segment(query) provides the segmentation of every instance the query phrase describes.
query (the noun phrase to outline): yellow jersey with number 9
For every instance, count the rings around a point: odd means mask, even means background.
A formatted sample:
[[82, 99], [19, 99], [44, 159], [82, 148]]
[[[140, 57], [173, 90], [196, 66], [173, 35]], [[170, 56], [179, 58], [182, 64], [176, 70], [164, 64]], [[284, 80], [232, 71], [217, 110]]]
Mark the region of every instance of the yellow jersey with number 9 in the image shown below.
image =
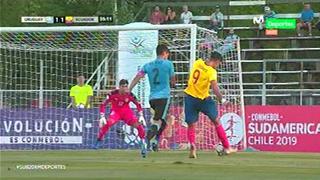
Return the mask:
[[206, 65], [204, 60], [200, 58], [201, 59], [196, 60], [194, 64], [193, 65], [190, 76], [189, 75], [188, 85], [184, 92], [189, 95], [203, 100], [209, 96], [209, 91], [211, 83], [213, 80], [217, 81], [217, 71], [213, 68], [210, 66]]

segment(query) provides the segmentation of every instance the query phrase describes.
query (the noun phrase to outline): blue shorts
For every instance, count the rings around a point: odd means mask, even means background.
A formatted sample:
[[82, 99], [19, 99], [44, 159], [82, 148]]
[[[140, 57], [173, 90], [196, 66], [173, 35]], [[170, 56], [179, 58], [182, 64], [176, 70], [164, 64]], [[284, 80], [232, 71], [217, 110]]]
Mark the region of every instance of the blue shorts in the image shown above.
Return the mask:
[[199, 112], [201, 112], [208, 116], [211, 121], [215, 121], [218, 115], [217, 108], [215, 101], [210, 97], [206, 98], [207, 99], [202, 100], [198, 98], [193, 97], [187, 94], [186, 93], [185, 100], [185, 104], [184, 108], [185, 116], [185, 120], [187, 124], [191, 124], [197, 122], [199, 117]]

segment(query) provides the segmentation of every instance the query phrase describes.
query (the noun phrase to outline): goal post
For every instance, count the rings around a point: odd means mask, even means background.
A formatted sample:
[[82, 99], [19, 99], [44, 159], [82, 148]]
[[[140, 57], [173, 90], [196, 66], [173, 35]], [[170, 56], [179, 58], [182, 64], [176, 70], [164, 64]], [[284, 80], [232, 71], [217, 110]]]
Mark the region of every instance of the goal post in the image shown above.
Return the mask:
[[[166, 44], [170, 50], [170, 59], [174, 64], [177, 82], [176, 87], [172, 92], [172, 100], [168, 118], [168, 126], [161, 139], [160, 144], [161, 149], [187, 149], [186, 129], [183, 114], [183, 91], [187, 84], [188, 75], [192, 64], [199, 57], [206, 58], [211, 51], [223, 49], [224, 62], [219, 70], [219, 81], [221, 88], [227, 99], [236, 104], [228, 109], [219, 105], [219, 115], [222, 119], [230, 140], [238, 141], [232, 145], [242, 149], [245, 145], [245, 133], [244, 126], [239, 129], [239, 125], [244, 123], [243, 99], [239, 45], [226, 49], [223, 40], [218, 39], [213, 31], [198, 27], [194, 24], [154, 25], [143, 23], [119, 26], [83, 26], [61, 27], [0, 27], [0, 118], [0, 139], [1, 149], [68, 149], [91, 148], [95, 140], [98, 130], [98, 106], [105, 97], [106, 93], [117, 86], [117, 81], [121, 78], [132, 80], [134, 75], [143, 64], [155, 59], [155, 47], [159, 44]], [[88, 80], [85, 82], [95, 88], [92, 109], [72, 109], [67, 107], [70, 103], [69, 90], [76, 82], [75, 77], [80, 74], [84, 75]], [[115, 148], [120, 149], [137, 148], [137, 130], [120, 123], [111, 128], [104, 141], [103, 148]], [[200, 120], [197, 128], [199, 149], [213, 149], [218, 142], [214, 127], [204, 116], [200, 116]], [[144, 106], [145, 116], [148, 121], [151, 117], [148, 102], [148, 84], [146, 78], [133, 91]]]

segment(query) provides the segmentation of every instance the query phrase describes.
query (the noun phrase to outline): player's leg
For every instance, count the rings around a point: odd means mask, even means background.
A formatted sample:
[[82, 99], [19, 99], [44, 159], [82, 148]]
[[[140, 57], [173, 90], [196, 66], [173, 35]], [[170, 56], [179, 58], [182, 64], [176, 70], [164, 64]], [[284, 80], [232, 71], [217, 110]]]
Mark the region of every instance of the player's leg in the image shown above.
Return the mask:
[[138, 135], [140, 139], [139, 144], [141, 149], [141, 153], [142, 157], [146, 157], [147, 151], [147, 145], [145, 141], [145, 131], [143, 125], [138, 122], [137, 121], [134, 125], [133, 123], [133, 127], [135, 127], [138, 131]]
[[158, 140], [163, 131], [166, 127], [166, 123], [165, 121], [169, 107], [170, 101], [169, 97], [168, 99], [154, 99], [149, 102], [151, 107], [154, 111], [153, 123], [147, 133], [147, 140], [148, 146], [152, 146], [152, 148], [154, 151], [158, 151]]
[[165, 129], [167, 125], [166, 119], [160, 119], [161, 121], [161, 125], [159, 129], [157, 134], [156, 135], [156, 140], [159, 141], [160, 139], [160, 137]]
[[104, 137], [104, 136], [112, 126], [120, 120], [120, 117], [118, 113], [114, 111], [111, 111], [111, 112], [108, 119], [106, 124], [100, 129], [98, 134], [97, 141], [94, 147], [96, 149], [98, 149], [101, 144]]
[[145, 139], [145, 131], [143, 125], [138, 122], [138, 118], [134, 115], [134, 112], [130, 109], [131, 110], [126, 110], [126, 111], [122, 113], [121, 120], [122, 118], [124, 122], [130, 126], [131, 126], [137, 129], [138, 130], [138, 134], [139, 138], [144, 139]]
[[196, 140], [195, 127], [195, 123], [190, 123], [188, 124], [187, 135], [190, 146], [189, 158], [197, 158], [196, 149], [195, 138]]
[[151, 121], [151, 125], [148, 130], [147, 133], [147, 138], [146, 136], [147, 140], [148, 140], [152, 139], [156, 134], [157, 133], [159, 128], [160, 128], [161, 124], [160, 123], [162, 122], [157, 122], [160, 120], [158, 119], [157, 119], [159, 115], [157, 114], [156, 116], [157, 109], [155, 109], [159, 106], [155, 103], [158, 101], [154, 100], [150, 100], [149, 102], [150, 106], [154, 113], [152, 119], [149, 121]]
[[122, 118], [124, 122], [130, 126], [131, 126], [137, 129], [138, 131], [138, 135], [140, 139], [139, 144], [141, 149], [141, 153], [142, 157], [146, 157], [147, 151], [147, 149], [145, 141], [145, 131], [143, 125], [138, 122], [138, 118], [136, 117], [131, 109], [127, 109], [129, 110], [124, 110], [121, 115], [121, 120]]
[[217, 106], [214, 100], [210, 97], [206, 99], [204, 99], [202, 104], [201, 107], [201, 112], [202, 112], [209, 117], [209, 118], [213, 123], [215, 126], [216, 131], [219, 138], [227, 154], [229, 154], [237, 151], [231, 147], [226, 135], [226, 133], [220, 121], [221, 120], [217, 118], [218, 115]]
[[199, 100], [196, 99], [189, 95], [186, 95], [184, 99], [185, 99], [184, 114], [185, 112], [185, 121], [188, 125], [187, 133], [187, 137], [190, 145], [190, 149], [189, 158], [197, 158], [196, 151], [196, 146], [195, 141], [196, 137], [195, 130], [195, 125], [198, 119], [199, 109], [198, 110]]

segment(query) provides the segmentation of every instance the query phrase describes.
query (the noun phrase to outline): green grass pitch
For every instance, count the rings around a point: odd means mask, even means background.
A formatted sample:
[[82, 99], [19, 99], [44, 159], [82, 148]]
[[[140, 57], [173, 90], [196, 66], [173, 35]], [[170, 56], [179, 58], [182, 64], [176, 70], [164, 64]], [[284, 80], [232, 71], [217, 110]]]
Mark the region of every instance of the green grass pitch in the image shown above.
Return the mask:
[[[1, 151], [1, 180], [46, 180], [50, 179], [54, 180], [59, 179], [76, 180], [80, 179], [87, 180], [94, 179], [117, 180], [127, 179], [130, 180], [150, 180], [154, 179], [165, 180], [201, 180], [205, 179], [212, 180], [278, 180], [320, 180], [320, 153], [316, 154], [308, 153], [277, 153], [255, 152], [241, 152], [228, 156], [218, 157], [215, 152], [198, 152], [198, 159], [188, 159], [188, 151], [163, 151], [150, 153], [146, 159], [141, 158], [138, 151], [134, 150], [109, 150], [87, 151], [73, 151], [52, 150], [48, 151]], [[66, 170], [25, 170], [17, 169], [18, 165], [28, 165], [48, 164], [65, 165]]]

